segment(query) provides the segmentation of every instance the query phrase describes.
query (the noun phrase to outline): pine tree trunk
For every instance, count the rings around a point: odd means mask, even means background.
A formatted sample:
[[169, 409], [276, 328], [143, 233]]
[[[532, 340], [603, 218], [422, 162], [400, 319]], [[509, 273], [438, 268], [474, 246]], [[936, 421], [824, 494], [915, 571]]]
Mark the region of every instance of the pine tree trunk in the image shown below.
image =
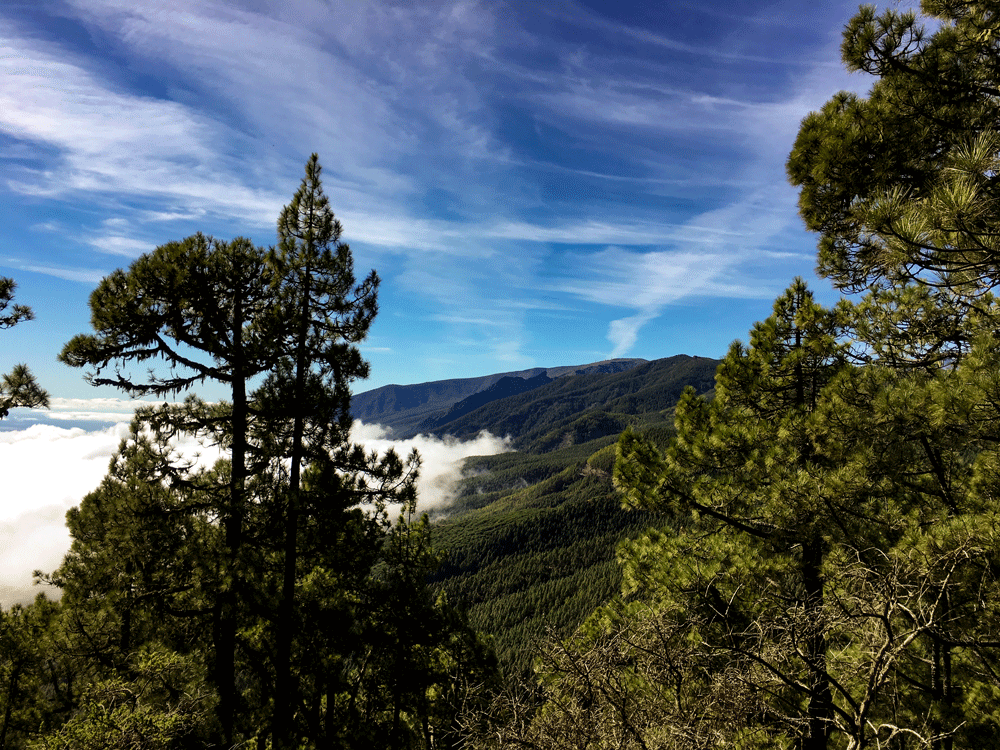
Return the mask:
[[283, 549], [284, 561], [281, 602], [278, 618], [276, 653], [276, 686], [273, 726], [273, 748], [279, 750], [292, 747], [292, 705], [293, 683], [291, 671], [291, 648], [294, 632], [295, 583], [296, 577], [298, 524], [300, 509], [299, 497], [303, 454], [305, 394], [305, 377], [308, 364], [306, 354], [308, 330], [311, 268], [307, 265], [304, 272], [302, 299], [296, 356], [294, 396], [294, 418], [291, 463]]
[[826, 659], [827, 643], [822, 631], [823, 605], [824, 594], [821, 567], [823, 556], [822, 542], [815, 539], [803, 544], [803, 582], [805, 593], [805, 621], [818, 630], [808, 635], [806, 642], [806, 651], [809, 661], [809, 683], [810, 692], [807, 709], [808, 723], [808, 734], [803, 743], [803, 750], [826, 750], [833, 716], [832, 692], [829, 677], [826, 670]]
[[242, 361], [243, 305], [242, 294], [237, 290], [234, 301], [233, 340], [234, 361], [232, 365], [232, 438], [231, 473], [229, 504], [224, 523], [227, 569], [222, 572], [222, 584], [216, 609], [214, 630], [216, 657], [214, 680], [219, 691], [218, 717], [226, 746], [232, 746], [234, 738], [238, 697], [236, 685], [235, 662], [237, 622], [237, 611], [240, 598], [238, 588], [241, 578], [240, 564], [243, 529], [244, 501], [246, 472], [247, 404], [244, 361]]

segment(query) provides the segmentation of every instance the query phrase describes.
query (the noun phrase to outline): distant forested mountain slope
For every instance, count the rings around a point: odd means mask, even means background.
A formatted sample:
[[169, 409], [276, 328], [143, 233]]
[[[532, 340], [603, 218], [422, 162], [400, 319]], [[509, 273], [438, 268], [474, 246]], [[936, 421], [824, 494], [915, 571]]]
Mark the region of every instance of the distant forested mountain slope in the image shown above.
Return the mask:
[[584, 374], [558, 378], [547, 384], [510, 397], [490, 401], [482, 406], [456, 418], [439, 423], [431, 433], [468, 439], [485, 429], [496, 435], [512, 437], [517, 448], [535, 451], [544, 451], [618, 434], [637, 417], [672, 409], [685, 387], [689, 384], [702, 393], [714, 387], [714, 375], [718, 360], [678, 355], [673, 357], [647, 362], [623, 372]]
[[523, 393], [553, 382], [551, 378], [544, 372], [531, 378], [525, 378], [514, 376], [505, 376], [488, 388], [472, 395], [456, 403], [443, 415], [425, 420], [420, 426], [420, 432], [431, 432], [474, 411], [488, 403]]
[[611, 482], [615, 443], [621, 430], [629, 425], [661, 442], [672, 432], [673, 406], [688, 383], [702, 393], [714, 387], [715, 360], [680, 356], [642, 364], [625, 372], [564, 377], [529, 391], [489, 402], [440, 428], [441, 434], [474, 434], [481, 429], [513, 436], [517, 452], [469, 459], [454, 503], [434, 519], [433, 536], [435, 546], [443, 555], [443, 564], [432, 578], [433, 586], [466, 611], [474, 628], [492, 637], [503, 667], [509, 675], [529, 670], [535, 643], [547, 633], [568, 636], [593, 610], [620, 590], [621, 574], [614, 557], [617, 544], [624, 537], [649, 527], [648, 515], [624, 510]]
[[589, 613], [612, 597], [620, 589], [621, 573], [615, 561], [616, 544], [627, 534], [637, 534], [649, 525], [649, 516], [623, 510], [610, 481], [615, 438], [611, 437], [539, 455], [511, 453], [471, 460], [469, 467], [473, 475], [463, 482], [456, 515], [435, 523], [431, 534], [435, 547], [444, 554], [443, 565], [431, 579], [432, 585], [447, 595], [449, 602], [465, 610], [474, 629], [492, 638], [503, 669], [511, 676], [529, 671], [536, 642], [550, 631], [564, 637], [574, 630]]
[[419, 432], [422, 423], [444, 417], [458, 402], [489, 389], [504, 378], [530, 379], [542, 375], [553, 379], [573, 374], [624, 372], [647, 362], [641, 359], [614, 359], [589, 364], [531, 369], [513, 372], [499, 373], [475, 378], [453, 379], [409, 385], [390, 385], [354, 395], [352, 399], [352, 416], [366, 423], [376, 423], [391, 428], [397, 436], [409, 436]]

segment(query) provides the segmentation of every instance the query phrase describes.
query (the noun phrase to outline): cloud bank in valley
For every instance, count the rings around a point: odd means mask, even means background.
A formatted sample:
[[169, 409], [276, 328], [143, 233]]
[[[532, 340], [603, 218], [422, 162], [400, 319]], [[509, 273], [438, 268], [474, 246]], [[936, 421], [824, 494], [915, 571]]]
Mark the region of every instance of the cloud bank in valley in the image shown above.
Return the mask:
[[[71, 542], [65, 523], [66, 511], [80, 502], [85, 495], [97, 487], [107, 472], [110, 459], [129, 432], [127, 422], [120, 422], [104, 429], [94, 430], [38, 423], [24, 429], [0, 432], [0, 476], [4, 477], [3, 497], [0, 501], [0, 606], [6, 608], [17, 602], [30, 601], [41, 589], [33, 585], [33, 570], [53, 571], [60, 563]], [[418, 483], [419, 511], [440, 507], [450, 499], [461, 474], [462, 461], [469, 456], [497, 453], [508, 449], [508, 441], [484, 433], [472, 440], [462, 441], [421, 436], [407, 441], [393, 441], [383, 426], [356, 424], [352, 434], [355, 441], [380, 452], [393, 448], [404, 457], [415, 447], [420, 452], [423, 462]], [[191, 440], [177, 446], [183, 456], [200, 455], [200, 461], [207, 464], [215, 460], [219, 454]], [[107, 414], [107, 410], [93, 409], [82, 403], [65, 404], [80, 415]], [[63, 425], [70, 421], [56, 417]]]
[[472, 456], [490, 455], [510, 451], [510, 439], [496, 437], [486, 431], [481, 431], [476, 438], [464, 441], [449, 437], [443, 438], [421, 435], [405, 440], [391, 439], [391, 431], [380, 425], [355, 421], [352, 431], [352, 440], [380, 453], [392, 448], [404, 458], [414, 448], [419, 452], [422, 461], [417, 486], [419, 512], [441, 509], [453, 498], [457, 484], [462, 477], [462, 466], [465, 459]]
[[80, 428], [66, 428], [39, 423], [26, 429], [0, 433], [0, 473], [4, 478], [4, 496], [0, 508], [0, 604], [6, 607], [12, 603], [32, 598], [37, 590], [32, 590], [32, 572], [36, 569], [50, 571], [58, 566], [70, 543], [69, 533], [65, 526], [65, 513], [100, 483], [107, 471], [109, 459], [128, 432], [127, 424], [121, 423], [103, 430], [88, 432]]
[[[49, 573], [59, 566], [71, 542], [65, 523], [66, 511], [79, 504], [83, 497], [98, 486], [107, 473], [109, 462], [121, 443], [129, 434], [128, 422], [120, 422], [103, 429], [88, 431], [79, 427], [68, 428], [51, 424], [36, 424], [26, 429], [0, 432], [0, 476], [4, 476], [4, 494], [0, 506], [0, 606], [9, 607], [12, 603], [28, 601], [41, 589], [33, 585], [32, 576], [34, 569]], [[219, 453], [191, 439], [179, 442], [176, 449], [185, 457], [198, 456], [199, 463], [206, 464], [216, 461]], [[105, 410], [84, 409], [87, 414], [107, 415]]]

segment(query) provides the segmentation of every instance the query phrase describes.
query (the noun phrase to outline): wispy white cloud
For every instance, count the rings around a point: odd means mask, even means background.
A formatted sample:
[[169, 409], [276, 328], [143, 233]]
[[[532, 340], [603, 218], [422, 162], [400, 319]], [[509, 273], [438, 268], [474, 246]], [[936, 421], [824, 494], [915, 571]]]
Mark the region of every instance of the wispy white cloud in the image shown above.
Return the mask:
[[41, 222], [30, 227], [31, 230], [41, 232], [48, 232], [52, 233], [65, 231], [64, 229], [57, 221], [49, 220], [51, 221]]
[[610, 321], [607, 337], [614, 347], [610, 356], [613, 358], [622, 356], [630, 351], [637, 341], [640, 329], [659, 315], [660, 306], [653, 306], [636, 315]]
[[88, 238], [87, 243], [102, 253], [127, 257], [136, 257], [155, 248], [155, 245], [151, 242], [133, 237], [114, 234], [109, 234], [104, 236]]
[[[285, 162], [289, 144], [327, 154], [327, 191], [340, 210], [374, 218], [385, 212], [371, 209], [371, 198], [376, 195], [383, 206], [425, 189], [410, 173], [413, 156], [420, 155], [429, 139], [439, 143], [436, 155], [450, 154], [451, 168], [439, 175], [447, 180], [463, 161], [504, 156], [478, 114], [481, 108], [477, 87], [456, 72], [455, 59], [487, 46], [492, 27], [490, 8], [462, 3], [410, 6], [309, 1], [259, 5], [253, 10], [218, 2], [177, 2], [169, 8], [109, 0], [77, 0], [71, 4], [82, 20], [121, 40], [134, 58], [166, 66], [190, 88], [214, 102], [217, 118], [235, 119], [251, 142], [247, 155], [225, 148], [217, 149], [236, 159], [256, 177], [266, 179], [261, 170]], [[283, 144], [278, 152], [260, 153], [265, 144]], [[262, 156], [264, 163], [255, 169], [250, 162]], [[389, 45], [393, 56], [381, 53]]]
[[58, 397], [51, 399], [50, 407], [51, 412], [55, 413], [64, 410], [86, 410], [94, 413], [127, 411], [131, 414], [138, 405], [155, 403], [133, 399], [125, 399], [109, 397], [99, 398], [72, 398]]
[[[661, 315], [668, 306], [696, 298], [769, 298], [778, 292], [771, 279], [747, 274], [747, 266], [761, 255], [775, 257], [768, 246], [794, 219], [774, 205], [768, 192], [748, 195], [743, 200], [693, 217], [689, 228], [675, 232], [669, 249], [635, 250], [612, 246], [591, 255], [572, 255], [574, 271], [554, 286], [556, 290], [601, 305], [635, 310], [635, 314], [610, 321], [607, 337], [613, 346], [611, 357], [626, 355], [637, 342], [641, 328]], [[702, 226], [715, 226], [716, 232], [701, 232]]]
[[611, 307], [637, 310], [636, 314], [613, 320], [609, 324], [607, 337], [614, 347], [610, 356], [619, 357], [629, 352], [636, 342], [641, 328], [661, 314], [665, 307], [687, 298], [719, 293], [718, 280], [734, 267], [736, 259], [720, 254], [662, 250], [637, 251], [611, 247], [590, 256], [574, 256], [576, 274], [556, 285], [557, 291], [591, 302]]
[[208, 206], [252, 220], [276, 214], [280, 199], [274, 194], [248, 189], [237, 178], [227, 177], [226, 163], [219, 156], [224, 139], [237, 137], [226, 125], [178, 102], [126, 93], [87, 68], [88, 62], [69, 56], [64, 48], [18, 34], [16, 28], [0, 19], [0, 132], [20, 141], [57, 149], [59, 161], [44, 170], [24, 168], [8, 171], [8, 188], [41, 196], [65, 196], [71, 194], [153, 196], [188, 205]]
[[106, 274], [104, 270], [57, 267], [24, 262], [16, 259], [8, 259], [8, 264], [17, 269], [38, 273], [70, 281], [75, 281], [90, 284], [97, 284]]
[[187, 222], [196, 220], [202, 218], [207, 212], [203, 209], [196, 209], [184, 212], [178, 211], [140, 211], [138, 214], [142, 221], [149, 222], [177, 222], [182, 221]]
[[[796, 61], [774, 55], [746, 54], [734, 49], [733, 45], [717, 46], [690, 43], [666, 34], [655, 32], [641, 26], [609, 20], [579, 3], [566, 3], [562, 12], [549, 10], [568, 22], [586, 26], [602, 32], [621, 36], [638, 42], [667, 50], [718, 61], [755, 62], [778, 63], [784, 65], [797, 63]], [[782, 26], [794, 29], [800, 22], [797, 14], [771, 10], [766, 23], [770, 26]], [[752, 23], [756, 20], [749, 12], [741, 15], [719, 13], [711, 6], [698, 5], [698, 12], [711, 14], [742, 23]]]
[[[400, 293], [420, 314], [396, 316], [400, 324], [429, 323], [441, 337], [440, 359], [490, 368], [533, 363], [531, 353], [561, 344], [532, 326], [539, 310], [554, 310], [580, 322], [580, 300], [609, 308], [599, 312], [617, 354], [640, 342], [644, 327], [678, 301], [755, 294], [768, 284], [757, 274], [764, 252], [786, 252], [772, 266], [808, 268], [788, 247], [770, 248], [768, 242], [798, 227], [793, 193], [785, 183], [783, 161], [802, 116], [822, 103], [848, 79], [838, 71], [835, 30], [827, 48], [773, 49], [738, 34], [750, 26], [777, 37], [765, 16], [772, 12], [780, 23], [812, 27], [790, 12], [791, 0], [747, 9], [704, 29], [614, 21], [616, 14], [570, 2], [512, 5], [450, 0], [411, 4], [339, 0], [289, 0], [236, 4], [222, 0], [179, 0], [170, 4], [112, 0], [70, 0], [35, 15], [0, 9], [0, 154], [8, 196], [47, 208], [53, 218], [35, 225], [68, 237], [46, 257], [33, 257], [14, 267], [93, 284], [113, 265], [198, 230], [273, 241], [274, 218], [295, 187], [307, 154], [317, 150], [324, 165], [324, 186], [362, 268], [377, 266], [383, 278], [383, 321]], [[434, 358], [426, 351], [408, 358], [384, 379], [430, 379]], [[690, 275], [665, 279], [643, 265], [690, 256]], [[608, 245], [647, 270], [644, 280], [606, 266]], [[412, 337], [401, 327], [386, 335], [387, 350], [410, 350]], [[79, 28], [78, 39], [46, 26], [49, 11]], [[71, 334], [85, 326], [82, 312]]]
[[546, 226], [521, 222], [511, 222], [484, 229], [484, 234], [510, 239], [577, 245], [654, 245], [677, 241], [700, 242], [715, 242], [721, 234], [736, 238], [741, 233], [729, 227], [713, 226], [704, 222], [680, 224], [626, 221], [618, 222], [605, 222], [587, 219], [573, 222], [567, 222], [554, 226]]

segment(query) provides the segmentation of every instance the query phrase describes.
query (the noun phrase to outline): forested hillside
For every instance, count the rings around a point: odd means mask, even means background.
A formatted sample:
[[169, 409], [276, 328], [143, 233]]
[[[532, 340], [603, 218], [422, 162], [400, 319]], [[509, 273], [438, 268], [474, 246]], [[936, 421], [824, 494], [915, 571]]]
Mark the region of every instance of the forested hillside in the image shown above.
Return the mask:
[[505, 376], [488, 388], [474, 394], [452, 405], [447, 412], [440, 416], [427, 419], [419, 427], [419, 431], [423, 433], [429, 433], [472, 412], [488, 403], [526, 392], [550, 383], [552, 379], [544, 372], [533, 377], [524, 378]]
[[715, 360], [678, 356], [641, 365], [626, 372], [567, 376], [528, 392], [496, 400], [440, 429], [476, 432], [481, 429], [497, 430], [512, 436], [518, 451], [468, 460], [456, 500], [443, 512], [450, 517], [436, 521], [431, 534], [445, 562], [431, 578], [435, 589], [445, 592], [451, 603], [467, 612], [472, 627], [492, 637], [503, 667], [508, 674], [525, 674], [538, 644], [546, 635], [568, 636], [594, 608], [608, 600], [620, 587], [621, 575], [614, 556], [618, 542], [649, 524], [649, 515], [624, 510], [611, 482], [615, 440], [629, 425], [660, 441], [672, 431], [672, 406], [686, 385], [704, 393], [714, 382]]
[[485, 429], [499, 436], [512, 436], [514, 446], [537, 452], [620, 433], [634, 417], [670, 410], [685, 387], [690, 385], [700, 392], [708, 391], [714, 384], [715, 360], [680, 355], [643, 364], [624, 372], [585, 374], [565, 376], [521, 394], [487, 403], [465, 414], [438, 425], [434, 430], [434, 434], [470, 437]]

